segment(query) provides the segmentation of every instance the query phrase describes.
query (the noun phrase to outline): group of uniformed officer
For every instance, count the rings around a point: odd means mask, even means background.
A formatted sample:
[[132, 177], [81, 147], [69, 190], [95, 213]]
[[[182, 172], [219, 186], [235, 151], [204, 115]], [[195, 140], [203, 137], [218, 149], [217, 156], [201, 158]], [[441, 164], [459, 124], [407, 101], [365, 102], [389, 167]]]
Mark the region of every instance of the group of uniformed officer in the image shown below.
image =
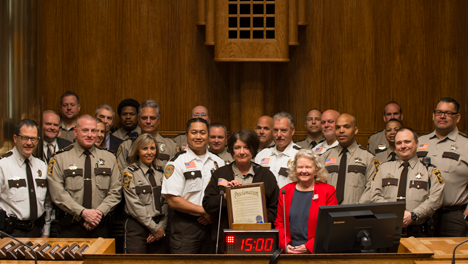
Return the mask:
[[[111, 229], [124, 211], [151, 231], [158, 232], [159, 228], [165, 229], [164, 233], [154, 235], [155, 240], [148, 238], [148, 244], [167, 236], [170, 253], [209, 253], [214, 251], [210, 233], [212, 218], [202, 207], [204, 192], [214, 170], [235, 160], [225, 149], [228, 131], [221, 123], [210, 124], [209, 113], [205, 106], [194, 107], [185, 132], [172, 139], [163, 136], [158, 133], [161, 112], [158, 104], [151, 99], [140, 103], [132, 99], [125, 99], [117, 107], [122, 127], [117, 130], [112, 126], [116, 114], [109, 105], [99, 105], [94, 117], [87, 115], [79, 116], [80, 108], [78, 95], [68, 91], [61, 96], [61, 116], [50, 110], [43, 113], [42, 136], [36, 123], [28, 118], [16, 124], [14, 137], [15, 147], [0, 159], [0, 229], [16, 236], [35, 237], [39, 236], [76, 237], [111, 237]], [[367, 149], [359, 145], [355, 139], [358, 129], [356, 117], [330, 109], [323, 112], [312, 108], [306, 115], [307, 138], [295, 143], [291, 140], [295, 131], [293, 115], [282, 111], [273, 117], [263, 116], [258, 119], [255, 130], [260, 140], [260, 149], [254, 163], [270, 168], [280, 188], [289, 183], [289, 165], [299, 149], [310, 148], [319, 156], [329, 173], [328, 183], [335, 186], [338, 204], [351, 204], [377, 202], [406, 201], [406, 208], [403, 223], [407, 236], [467, 236], [466, 206], [468, 199], [468, 138], [455, 127], [460, 119], [458, 102], [448, 96], [437, 103], [433, 115], [435, 131], [420, 137], [411, 129], [402, 127], [402, 108], [395, 102], [388, 103], [384, 110], [385, 129], [371, 136]], [[154, 173], [152, 168], [129, 163], [129, 155], [135, 141], [142, 134], [147, 134], [156, 140], [158, 153]], [[106, 124], [106, 148], [95, 146], [96, 128], [95, 116]], [[146, 210], [147, 218], [135, 217], [136, 211], [143, 212], [145, 207], [131, 208], [143, 196], [151, 210]], [[153, 177], [161, 185], [158, 193], [150, 183]], [[38, 144], [37, 158], [31, 155]], [[122, 185], [129, 190], [122, 195]], [[128, 194], [127, 203], [122, 201]], [[154, 195], [145, 195], [146, 190]]]

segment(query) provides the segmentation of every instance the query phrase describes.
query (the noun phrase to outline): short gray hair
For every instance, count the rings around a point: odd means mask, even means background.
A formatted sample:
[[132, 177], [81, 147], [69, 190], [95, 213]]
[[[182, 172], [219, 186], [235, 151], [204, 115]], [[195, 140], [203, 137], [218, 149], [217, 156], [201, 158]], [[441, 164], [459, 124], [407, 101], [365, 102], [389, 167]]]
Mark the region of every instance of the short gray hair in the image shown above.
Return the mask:
[[294, 120], [293, 116], [289, 113], [283, 111], [278, 113], [273, 116], [273, 121], [275, 121], [277, 119], [287, 118], [288, 119], [290, 124], [290, 128], [294, 128]]
[[157, 118], [160, 118], [161, 113], [160, 110], [159, 105], [153, 100], [147, 100], [143, 102], [142, 102], [139, 107], [138, 112], [138, 116], [140, 119], [141, 115], [141, 110], [146, 107], [156, 108], [157, 110]]
[[320, 160], [317, 155], [315, 155], [313, 151], [309, 149], [300, 149], [296, 154], [293, 161], [291, 163], [289, 167], [290, 172], [289, 173], [289, 179], [293, 182], [298, 182], [298, 178], [296, 173], [297, 167], [297, 162], [299, 158], [304, 157], [310, 159], [316, 167], [317, 171], [317, 176], [315, 177], [315, 181], [318, 182], [326, 182], [327, 179], [329, 174], [323, 163]]
[[48, 113], [52, 113], [56, 115], [59, 119], [59, 123], [61, 120], [60, 115], [55, 112], [56, 111], [50, 110], [45, 110], [43, 113], [43, 115]]
[[103, 104], [99, 106], [95, 111], [95, 117], [97, 117], [99, 110], [103, 108], [108, 110], [112, 112], [113, 119], [115, 119], [115, 113], [113, 109], [110, 105], [106, 104]]

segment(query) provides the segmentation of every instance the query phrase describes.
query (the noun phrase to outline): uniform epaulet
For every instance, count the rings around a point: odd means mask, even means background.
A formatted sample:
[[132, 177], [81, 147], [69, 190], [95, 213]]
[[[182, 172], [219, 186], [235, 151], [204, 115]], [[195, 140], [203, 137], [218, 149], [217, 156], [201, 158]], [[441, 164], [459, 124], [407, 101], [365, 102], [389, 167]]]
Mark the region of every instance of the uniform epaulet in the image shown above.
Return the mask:
[[156, 166], [155, 168], [157, 171], [164, 172], [163, 167], [161, 166]]
[[[430, 163], [428, 167], [436, 168], [436, 166], [435, 165], [431, 163], [431, 165]], [[427, 166], [423, 163], [423, 159], [419, 159], [419, 162], [425, 166]]]
[[468, 136], [462, 132], [459, 131], [459, 135], [463, 137], [468, 138]]
[[161, 137], [164, 138], [169, 138], [170, 140], [170, 138], [164, 135], [160, 134]]
[[305, 141], [307, 138], [307, 137], [303, 139], [295, 142], [296, 143]]
[[[265, 149], [272, 148], [276, 146], [277, 145], [271, 145], [273, 146], [268, 146], [264, 148]], [[262, 149], [262, 150], [263, 150], [264, 149]]]
[[179, 137], [177, 136], [182, 136], [186, 135], [186, 132], [182, 132], [184, 133], [181, 133], [175, 136], [174, 138]]
[[302, 148], [300, 146], [294, 145], [293, 148], [297, 150], [301, 150]]
[[323, 139], [317, 143], [317, 145], [325, 141], [326, 139], [325, 138]]
[[209, 150], [210, 154], [211, 154], [216, 156], [220, 158], [221, 160], [222, 158], [216, 153], [214, 153], [210, 151]]
[[432, 130], [431, 132], [421, 135], [417, 138], [419, 138], [423, 136], [424, 136], [428, 135], [434, 132]]
[[12, 151], [8, 151], [8, 152], [4, 154], [1, 156], [0, 155], [0, 159], [1, 159], [12, 156], [13, 154], [13, 152]]
[[365, 148], [360, 145], [359, 144], [359, 148], [366, 151], [372, 155], [373, 156], [375, 156], [369, 149]]
[[369, 139], [373, 136], [377, 134], [382, 132], [383, 131], [385, 130], [380, 130], [382, 131], [378, 131], [374, 133], [369, 136]]
[[110, 152], [114, 155], [114, 153], [109, 149], [105, 147], [97, 146], [95, 147], [101, 150], [104, 150]]
[[63, 152], [68, 151], [74, 148], [74, 147], [73, 143], [72, 145], [68, 145], [68, 146], [56, 152], [54, 155], [56, 155]]
[[130, 166], [129, 165], [128, 170], [131, 170], [129, 171], [134, 172], [138, 170], [140, 168], [136, 165], [134, 164]]
[[186, 153], [186, 151], [184, 150], [182, 150], [180, 151], [174, 155], [175, 156], [171, 158], [170, 161], [174, 161], [182, 154]]

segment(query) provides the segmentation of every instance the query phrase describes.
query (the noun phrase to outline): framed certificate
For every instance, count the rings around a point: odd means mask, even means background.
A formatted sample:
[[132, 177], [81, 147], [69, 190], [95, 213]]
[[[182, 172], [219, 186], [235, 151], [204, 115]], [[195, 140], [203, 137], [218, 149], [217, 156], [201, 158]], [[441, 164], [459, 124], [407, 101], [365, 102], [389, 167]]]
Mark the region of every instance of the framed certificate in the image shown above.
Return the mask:
[[[233, 229], [233, 224], [245, 224], [253, 226], [247, 229], [255, 228], [253, 227], [255, 226], [259, 227], [268, 223], [265, 199], [264, 184], [260, 183], [247, 184], [235, 187], [226, 187], [226, 197], [230, 229]], [[251, 225], [253, 224], [261, 224], [259, 225]]]

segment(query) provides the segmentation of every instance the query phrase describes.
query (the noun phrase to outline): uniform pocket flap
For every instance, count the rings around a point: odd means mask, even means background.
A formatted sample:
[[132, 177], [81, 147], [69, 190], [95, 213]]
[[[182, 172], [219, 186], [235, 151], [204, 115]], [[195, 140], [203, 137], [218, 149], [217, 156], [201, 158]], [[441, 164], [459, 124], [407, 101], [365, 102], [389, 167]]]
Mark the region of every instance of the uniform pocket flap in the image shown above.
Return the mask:
[[195, 171], [188, 171], [183, 173], [186, 180], [198, 178], [202, 178], [202, 176], [201, 171], [197, 170]]
[[168, 154], [164, 154], [160, 153], [159, 155], [159, 159], [164, 161], [168, 161], [170, 160], [170, 156]]
[[421, 181], [415, 180], [410, 182], [410, 186], [408, 187], [413, 188], [422, 189], [427, 190], [428, 188], [428, 182], [424, 181]]
[[338, 173], [339, 171], [339, 166], [337, 165], [328, 165], [329, 166], [326, 166], [327, 171], [328, 169], [328, 173], [335, 173], [333, 172]]
[[79, 168], [79, 169], [72, 170], [68, 169], [64, 170], [64, 176], [66, 177], [70, 177], [83, 176], [83, 169]]
[[8, 180], [9, 188], [12, 189], [10, 188], [15, 188], [26, 187], [26, 180], [24, 179], [19, 179], [17, 180]]
[[422, 158], [427, 156], [428, 152], [429, 151], [418, 151], [417, 154], [418, 158]]
[[395, 178], [383, 178], [382, 181], [382, 187], [387, 186], [398, 186], [398, 182], [399, 180]]
[[349, 165], [348, 168], [348, 172], [360, 173], [364, 175], [366, 174], [366, 168], [365, 166], [357, 165]]
[[442, 156], [443, 158], [447, 158], [452, 159], [458, 161], [460, 156], [461, 155], [453, 152], [444, 152]]
[[282, 176], [287, 177], [289, 173], [289, 169], [284, 167], [281, 167], [278, 173], [278, 174]]
[[35, 179], [36, 183], [37, 186], [40, 187], [45, 187], [49, 186], [47, 184], [47, 180], [45, 179]]
[[94, 168], [94, 174], [97, 175], [107, 176], [111, 176], [112, 172], [110, 168]]
[[146, 186], [136, 186], [135, 189], [136, 194], [141, 194], [152, 193], [152, 187], [148, 185], [144, 185]]

